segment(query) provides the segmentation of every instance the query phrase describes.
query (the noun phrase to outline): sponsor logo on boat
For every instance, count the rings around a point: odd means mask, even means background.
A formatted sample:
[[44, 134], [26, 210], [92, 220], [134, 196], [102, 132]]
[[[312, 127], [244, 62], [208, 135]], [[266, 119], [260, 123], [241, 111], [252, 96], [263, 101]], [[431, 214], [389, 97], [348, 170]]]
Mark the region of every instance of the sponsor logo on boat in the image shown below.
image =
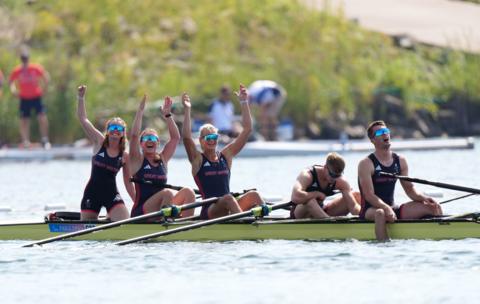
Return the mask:
[[50, 223], [48, 224], [49, 228], [49, 231], [52, 232], [64, 233], [69, 232], [73, 232], [82, 230], [95, 227], [97, 225], [93, 224], [77, 224], [57, 223]]

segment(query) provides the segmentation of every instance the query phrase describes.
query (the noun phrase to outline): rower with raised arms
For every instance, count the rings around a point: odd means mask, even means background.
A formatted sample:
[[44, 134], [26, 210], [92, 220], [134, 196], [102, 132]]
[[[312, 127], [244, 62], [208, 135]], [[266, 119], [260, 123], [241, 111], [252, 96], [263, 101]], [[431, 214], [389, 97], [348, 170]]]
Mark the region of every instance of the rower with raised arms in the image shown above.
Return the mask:
[[111, 118], [106, 122], [105, 133], [103, 134], [91, 123], [87, 117], [85, 102], [86, 86], [82, 85], [78, 87], [77, 97], [78, 103], [77, 116], [86, 135], [93, 144], [93, 151], [91, 176], [85, 189], [81, 204], [81, 220], [96, 220], [102, 207], [106, 208], [109, 219], [113, 221], [123, 220], [129, 217], [128, 211], [121, 196], [117, 188], [116, 179], [117, 173], [122, 169], [124, 184], [130, 196], [134, 197], [134, 191], [133, 186], [130, 182], [130, 174], [128, 164], [128, 152], [125, 150], [127, 142], [126, 131], [126, 123], [121, 118], [117, 117]]
[[394, 153], [391, 149], [391, 144], [390, 131], [384, 121], [375, 121], [369, 124], [367, 131], [368, 135], [376, 150], [361, 161], [358, 167], [358, 178], [361, 195], [361, 210], [359, 216], [362, 218], [375, 221], [375, 232], [377, 240], [384, 241], [389, 239], [386, 227], [387, 222], [393, 222], [398, 219], [418, 219], [428, 216], [438, 216], [442, 215], [442, 210], [440, 205], [432, 198], [418, 192], [411, 181], [401, 180], [400, 182], [407, 195], [412, 201], [399, 206], [394, 203], [394, 192], [397, 179], [395, 178], [382, 175], [381, 172], [390, 173], [396, 175], [408, 176], [408, 165], [405, 157]]
[[229, 144], [219, 151], [217, 151], [218, 131], [212, 124], [204, 124], [200, 129], [200, 137], [199, 139], [201, 151], [197, 150], [191, 131], [191, 102], [189, 97], [185, 92], [182, 96], [182, 100], [185, 112], [183, 126], [183, 142], [190, 162], [192, 167], [192, 174], [203, 198], [217, 197], [221, 197], [217, 202], [202, 207], [201, 216], [204, 220], [224, 216], [230, 213], [237, 213], [251, 208], [256, 205], [261, 205], [263, 201], [257, 191], [250, 191], [236, 198], [230, 194], [230, 177], [232, 162], [233, 158], [240, 152], [245, 145], [252, 130], [252, 121], [248, 101], [248, 93], [246, 88], [241, 84], [238, 92], [235, 93], [239, 100], [241, 107], [243, 129], [239, 135]]
[[[328, 154], [324, 165], [313, 165], [312, 167], [304, 169], [299, 175], [293, 187], [291, 199], [294, 204], [291, 210], [291, 218], [297, 219], [302, 218], [324, 218], [332, 216], [343, 216], [349, 213], [357, 216], [361, 208], [358, 202], [361, 195], [357, 192], [353, 192], [347, 180], [343, 177], [343, 173], [345, 166], [345, 162], [342, 156], [334, 152]], [[324, 206], [324, 199], [335, 194], [334, 190], [340, 191], [342, 196], [335, 198]]]
[[[157, 211], [170, 204], [180, 205], [195, 202], [195, 195], [193, 189], [186, 187], [182, 188], [178, 191], [172, 189], [166, 188], [167, 180], [168, 163], [174, 154], [177, 146], [180, 140], [180, 133], [171, 113], [172, 103], [172, 98], [168, 96], [164, 98], [164, 103], [161, 112], [166, 122], [169, 134], [169, 139], [164, 145], [160, 153], [156, 152], [161, 142], [156, 130], [147, 127], [141, 132], [142, 120], [147, 99], [145, 94], [140, 103], [133, 123], [130, 144], [130, 170], [135, 173], [132, 180], [135, 182], [135, 194], [134, 205], [131, 212], [132, 217], [141, 215]], [[194, 209], [182, 211], [182, 216], [189, 216], [193, 215]]]

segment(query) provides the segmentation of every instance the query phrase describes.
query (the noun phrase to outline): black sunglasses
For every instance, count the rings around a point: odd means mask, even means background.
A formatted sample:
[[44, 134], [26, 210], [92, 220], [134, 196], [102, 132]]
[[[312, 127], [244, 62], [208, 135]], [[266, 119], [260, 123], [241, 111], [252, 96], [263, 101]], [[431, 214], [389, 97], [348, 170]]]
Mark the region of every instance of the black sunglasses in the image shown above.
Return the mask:
[[332, 172], [328, 166], [327, 165], [327, 170], [330, 177], [334, 179], [338, 178], [342, 176], [342, 173], [338, 173]]

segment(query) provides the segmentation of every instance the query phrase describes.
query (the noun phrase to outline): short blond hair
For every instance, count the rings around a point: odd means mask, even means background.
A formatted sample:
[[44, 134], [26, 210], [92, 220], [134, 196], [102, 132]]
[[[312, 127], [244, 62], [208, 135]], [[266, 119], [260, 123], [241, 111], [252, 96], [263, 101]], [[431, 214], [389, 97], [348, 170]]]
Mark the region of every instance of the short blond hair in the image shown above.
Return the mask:
[[343, 157], [339, 154], [335, 152], [332, 152], [327, 155], [326, 162], [326, 164], [331, 171], [336, 174], [342, 174], [345, 168], [345, 161]]
[[158, 133], [155, 129], [151, 128], [146, 128], [141, 132], [140, 137], [140, 138], [147, 133], [154, 134], [158, 137]]
[[215, 133], [218, 133], [218, 129], [214, 126], [211, 124], [207, 124], [209, 123], [202, 125], [199, 130], [200, 137], [204, 136], [206, 132], [207, 131]]

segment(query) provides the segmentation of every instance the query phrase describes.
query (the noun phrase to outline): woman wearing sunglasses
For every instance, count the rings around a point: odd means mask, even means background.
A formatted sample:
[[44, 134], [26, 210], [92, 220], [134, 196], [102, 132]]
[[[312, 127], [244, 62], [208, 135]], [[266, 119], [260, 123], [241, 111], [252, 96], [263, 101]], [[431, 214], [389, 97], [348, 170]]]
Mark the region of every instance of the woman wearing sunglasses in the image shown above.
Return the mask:
[[197, 150], [196, 146], [191, 133], [191, 104], [189, 96], [185, 92], [182, 96], [182, 100], [185, 111], [184, 115], [183, 130], [183, 141], [190, 162], [192, 167], [192, 173], [203, 198], [219, 197], [218, 202], [202, 207], [201, 214], [201, 219], [209, 219], [224, 216], [230, 213], [237, 213], [252, 208], [253, 206], [262, 204], [263, 202], [257, 191], [250, 191], [239, 197], [233, 197], [230, 193], [230, 171], [232, 164], [233, 157], [237, 155], [245, 145], [252, 130], [252, 120], [248, 103], [248, 96], [247, 89], [241, 84], [239, 93], [235, 93], [240, 101], [243, 127], [241, 133], [229, 144], [224, 147], [221, 151], [217, 151], [218, 131], [212, 124], [204, 124], [200, 129], [200, 137], [199, 139], [201, 151]]
[[[195, 201], [195, 195], [193, 190], [185, 187], [178, 191], [166, 188], [167, 178], [167, 168], [168, 162], [174, 154], [177, 146], [180, 140], [180, 134], [171, 113], [172, 101], [171, 97], [166, 97], [161, 111], [166, 121], [169, 133], [169, 139], [165, 144], [161, 152], [156, 152], [160, 143], [158, 133], [153, 129], [148, 128], [141, 131], [142, 120], [146, 102], [146, 96], [144, 96], [140, 104], [133, 123], [130, 145], [130, 170], [134, 172], [133, 179], [135, 186], [135, 197], [131, 215], [133, 217], [160, 210], [163, 207], [170, 204], [181, 205], [185, 203], [191, 203]], [[189, 216], [193, 215], [194, 209], [183, 211], [181, 216]]]
[[123, 220], [129, 217], [128, 211], [119, 193], [116, 183], [116, 176], [122, 167], [124, 183], [129, 195], [133, 197], [134, 191], [133, 186], [128, 179], [130, 175], [127, 164], [128, 160], [128, 154], [125, 150], [127, 140], [126, 135], [126, 124], [121, 118], [117, 117], [109, 119], [106, 124], [106, 131], [104, 135], [88, 120], [85, 105], [85, 97], [87, 86], [81, 85], [78, 89], [77, 99], [78, 101], [77, 116], [87, 136], [94, 146], [94, 154], [92, 158], [92, 165], [91, 176], [85, 189], [81, 204], [81, 220], [96, 220], [102, 207], [106, 208], [109, 219], [113, 221]]
[[[293, 188], [291, 198], [294, 204], [291, 210], [291, 218], [297, 219], [300, 218], [324, 218], [332, 216], [341, 216], [346, 215], [350, 212], [353, 215], [358, 215], [360, 210], [360, 204], [358, 203], [360, 195], [358, 192], [352, 192], [350, 185], [343, 176], [343, 172], [345, 167], [345, 160], [338, 154], [334, 152], [328, 154], [325, 165], [315, 165], [310, 168], [304, 169], [298, 176]], [[325, 206], [324, 199], [335, 194], [334, 190], [338, 190], [343, 196], [335, 198]]]

